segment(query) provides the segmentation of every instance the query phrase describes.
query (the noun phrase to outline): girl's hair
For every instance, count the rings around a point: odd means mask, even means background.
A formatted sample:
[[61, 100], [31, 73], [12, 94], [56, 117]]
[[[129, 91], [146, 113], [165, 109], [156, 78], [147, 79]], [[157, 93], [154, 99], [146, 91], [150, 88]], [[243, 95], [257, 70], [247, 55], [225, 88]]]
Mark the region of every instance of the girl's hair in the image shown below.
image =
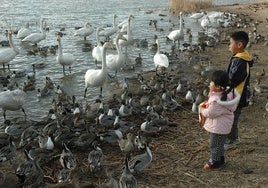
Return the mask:
[[222, 89], [223, 90], [221, 98], [222, 101], [226, 101], [227, 99], [227, 94], [234, 89], [231, 87], [227, 89], [227, 87], [229, 84], [229, 77], [227, 72], [222, 70], [217, 70], [213, 72], [211, 76], [211, 81], [213, 81], [215, 85], [216, 86], [220, 86]]

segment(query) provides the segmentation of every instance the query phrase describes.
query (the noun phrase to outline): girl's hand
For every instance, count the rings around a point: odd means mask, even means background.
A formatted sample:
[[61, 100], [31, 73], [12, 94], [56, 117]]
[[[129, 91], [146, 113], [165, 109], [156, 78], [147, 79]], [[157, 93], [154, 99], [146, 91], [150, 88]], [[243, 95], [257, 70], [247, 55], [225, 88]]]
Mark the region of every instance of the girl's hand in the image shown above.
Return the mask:
[[200, 107], [205, 108], [207, 108], [207, 101], [203, 101], [205, 102], [200, 103]]

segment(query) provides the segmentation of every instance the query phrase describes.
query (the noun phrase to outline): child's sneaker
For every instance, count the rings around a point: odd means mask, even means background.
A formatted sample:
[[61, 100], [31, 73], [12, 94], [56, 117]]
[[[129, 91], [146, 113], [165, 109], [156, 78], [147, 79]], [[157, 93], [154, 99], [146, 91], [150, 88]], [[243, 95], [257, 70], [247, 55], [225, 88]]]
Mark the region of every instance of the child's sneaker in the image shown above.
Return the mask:
[[208, 163], [203, 166], [205, 167], [202, 167], [206, 170], [211, 170], [219, 168], [225, 163], [224, 161], [224, 157], [223, 159], [222, 157], [220, 161], [216, 161], [214, 162], [210, 159]]

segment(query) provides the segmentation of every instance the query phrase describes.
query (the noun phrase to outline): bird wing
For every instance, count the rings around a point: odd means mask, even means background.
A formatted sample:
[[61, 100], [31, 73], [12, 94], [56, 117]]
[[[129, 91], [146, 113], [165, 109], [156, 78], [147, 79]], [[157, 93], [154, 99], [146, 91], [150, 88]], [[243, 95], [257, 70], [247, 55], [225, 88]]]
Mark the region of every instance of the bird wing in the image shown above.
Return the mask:
[[92, 54], [93, 58], [100, 62], [101, 60], [102, 62], [102, 46], [98, 46], [94, 48], [93, 47]]
[[119, 65], [118, 65], [117, 61], [118, 55], [110, 54], [106, 56], [106, 63], [108, 68], [113, 70], [118, 68]]
[[62, 60], [63, 63], [61, 64], [68, 65], [72, 65], [74, 61], [74, 56], [72, 54], [68, 53], [63, 53]]
[[[105, 76], [107, 75], [107, 71], [97, 70], [90, 69], [86, 72], [85, 76], [85, 80], [86, 84], [88, 84], [92, 86], [98, 86], [102, 85], [105, 80]], [[99, 75], [103, 74], [103, 76], [101, 76]]]
[[17, 90], [9, 91], [10, 90], [6, 91], [0, 93], [0, 107], [7, 110], [16, 110], [20, 109], [23, 104], [25, 100], [25, 95], [26, 95], [22, 90], [18, 89]]
[[40, 42], [43, 38], [44, 40], [44, 36], [43, 33], [33, 33], [23, 39], [22, 41], [24, 41], [34, 43]]
[[11, 96], [12, 100], [16, 102], [18, 104], [22, 105], [25, 101], [26, 93], [23, 91], [19, 89], [17, 89], [12, 91], [11, 92]]
[[168, 68], [169, 64], [169, 62], [167, 56], [163, 54], [156, 54], [154, 57], [154, 61], [155, 67], [164, 67]]
[[137, 181], [135, 177], [131, 174], [123, 174], [120, 178], [119, 185], [120, 183], [120, 187], [125, 188], [136, 188], [137, 186]]
[[94, 167], [92, 168], [100, 167], [102, 164], [103, 154], [101, 150], [92, 150], [89, 155], [88, 159], [90, 166]]
[[28, 36], [32, 33], [31, 30], [27, 29], [28, 28], [23, 28], [21, 31], [20, 29], [17, 35], [17, 38], [22, 39]]
[[8, 62], [12, 60], [17, 54], [12, 48], [3, 48], [5, 49], [0, 49], [0, 64], [3, 64]]
[[118, 31], [119, 30], [118, 27], [106, 27], [108, 28], [104, 28], [104, 30], [100, 31], [100, 34], [98, 35], [102, 36], [106, 36], [107, 37], [112, 35]]
[[0, 103], [1, 108], [3, 104], [4, 105], [5, 105], [7, 101], [8, 102], [10, 99], [9, 95], [10, 96], [11, 95], [11, 91], [9, 90], [1, 92], [0, 93], [0, 100], [1, 98]]
[[137, 155], [132, 158], [129, 162], [129, 168], [132, 169], [133, 169], [138, 165], [143, 162], [147, 155], [146, 153], [142, 153], [144, 154]]
[[180, 30], [173, 30], [173, 32], [172, 30], [168, 36], [169, 39], [172, 40], [177, 40], [178, 38], [178, 36], [180, 32]]
[[74, 36], [87, 36], [93, 33], [93, 29], [91, 28], [82, 28], [80, 29], [76, 31], [75, 30]]

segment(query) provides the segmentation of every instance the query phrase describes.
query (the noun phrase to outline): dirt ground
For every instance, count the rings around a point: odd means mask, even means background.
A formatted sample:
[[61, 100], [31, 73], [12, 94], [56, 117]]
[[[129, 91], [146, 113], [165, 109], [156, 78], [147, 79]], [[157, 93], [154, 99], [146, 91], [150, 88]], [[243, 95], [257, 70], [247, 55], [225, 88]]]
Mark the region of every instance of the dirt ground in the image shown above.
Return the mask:
[[[267, 187], [268, 181], [268, 114], [265, 110], [265, 105], [268, 101], [268, 93], [255, 93], [253, 100], [253, 104], [243, 110], [239, 123], [239, 131], [241, 142], [234, 147], [225, 151], [226, 161], [226, 165], [218, 170], [208, 171], [203, 170], [203, 166], [209, 158], [209, 136], [207, 132], [198, 125], [198, 119], [197, 114], [191, 113], [191, 104], [185, 106], [189, 111], [181, 109], [174, 112], [168, 112], [166, 115], [171, 123], [166, 127], [164, 131], [151, 137], [149, 145], [153, 155], [153, 162], [140, 174], [135, 175], [140, 188], [157, 188], [164, 187], [168, 188], [189, 187]], [[253, 31], [253, 22], [257, 29], [257, 33], [268, 38], [268, 0], [261, 3], [214, 7], [210, 9], [238, 14], [240, 18], [245, 18], [251, 21], [248, 28], [238, 28], [236, 27], [225, 29], [227, 34], [235, 30]], [[258, 43], [252, 39], [251, 46], [247, 50], [258, 59], [251, 71], [251, 85], [253, 90], [256, 78], [261, 78], [261, 83], [268, 85], [267, 73], [261, 77], [258, 73], [263, 69], [267, 72], [268, 53], [267, 38], [266, 43], [262, 41]], [[76, 155], [79, 161], [77, 170], [72, 173], [72, 179], [78, 181], [81, 187], [98, 187], [98, 182], [106, 182], [108, 177], [104, 174], [99, 178], [89, 176], [86, 173], [86, 158], [89, 152], [77, 152]], [[108, 170], [117, 171], [114, 176], [118, 181], [124, 164], [124, 156], [121, 152], [117, 144], [106, 145], [103, 146], [104, 160], [104, 168]], [[215, 48], [206, 48], [205, 52], [202, 52], [204, 57], [208, 57], [211, 62], [220, 69], [225, 69], [231, 55], [228, 49], [228, 40], [222, 40]], [[14, 168], [8, 164], [0, 166], [1, 171], [5, 174], [6, 178], [0, 187], [19, 187], [17, 178], [14, 174]], [[56, 174], [44, 166], [45, 174], [54, 178]], [[138, 125], [144, 120], [144, 117], [135, 117], [131, 120]], [[59, 167], [59, 158], [55, 158], [51, 163], [58, 164], [52, 168]], [[67, 187], [67, 185], [57, 185], [57, 187]], [[50, 182], [47, 178], [45, 182]]]

